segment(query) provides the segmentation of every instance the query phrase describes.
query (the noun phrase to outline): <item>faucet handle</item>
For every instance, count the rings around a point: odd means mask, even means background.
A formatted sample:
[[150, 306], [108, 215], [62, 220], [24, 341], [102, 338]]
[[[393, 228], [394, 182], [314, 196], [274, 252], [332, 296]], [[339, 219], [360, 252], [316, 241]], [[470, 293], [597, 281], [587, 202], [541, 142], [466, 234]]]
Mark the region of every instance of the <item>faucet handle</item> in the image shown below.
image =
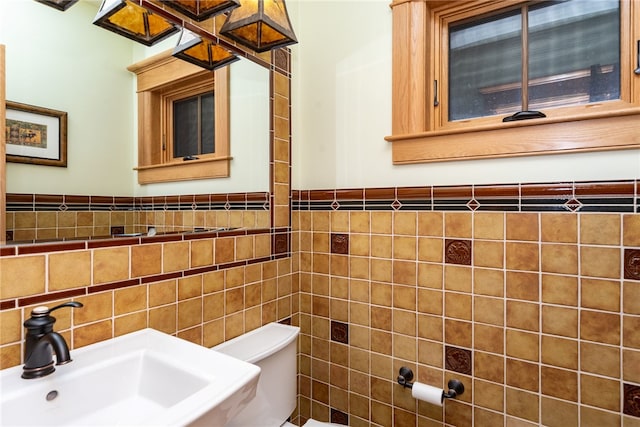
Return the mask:
[[83, 307], [83, 304], [78, 302], [73, 301], [71, 302], [64, 303], [50, 309], [46, 306], [39, 306], [34, 308], [31, 313], [31, 317], [42, 317], [47, 316], [53, 311], [62, 308], [66, 307], [77, 308]]

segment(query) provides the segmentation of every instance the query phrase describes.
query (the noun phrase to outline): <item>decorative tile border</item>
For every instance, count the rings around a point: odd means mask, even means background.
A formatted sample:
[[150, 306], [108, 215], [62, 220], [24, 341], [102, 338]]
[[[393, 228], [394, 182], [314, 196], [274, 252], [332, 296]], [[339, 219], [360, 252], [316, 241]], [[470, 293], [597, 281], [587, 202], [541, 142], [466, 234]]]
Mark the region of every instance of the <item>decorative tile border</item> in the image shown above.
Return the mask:
[[252, 193], [237, 193], [193, 195], [155, 196], [133, 197], [74, 195], [54, 195], [10, 193], [6, 194], [6, 212], [53, 211], [169, 211], [182, 210], [269, 210], [269, 192], [254, 192]]
[[640, 213], [640, 181], [636, 180], [619, 181], [572, 182], [560, 183], [533, 183], [457, 186], [396, 187], [381, 188], [293, 191], [293, 209], [302, 211], [325, 210], [379, 210], [398, 211], [403, 210], [452, 211], [493, 211], [516, 212], [599, 212]]

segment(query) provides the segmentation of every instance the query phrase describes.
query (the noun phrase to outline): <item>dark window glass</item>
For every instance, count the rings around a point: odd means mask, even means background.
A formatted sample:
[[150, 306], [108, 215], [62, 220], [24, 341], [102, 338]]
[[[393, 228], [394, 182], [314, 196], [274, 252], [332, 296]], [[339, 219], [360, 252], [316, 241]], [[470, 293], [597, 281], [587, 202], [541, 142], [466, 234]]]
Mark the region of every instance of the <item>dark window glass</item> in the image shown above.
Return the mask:
[[214, 130], [215, 132], [214, 116], [215, 112], [214, 107], [214, 99], [213, 92], [202, 97], [201, 108], [201, 153], [213, 153], [215, 148], [214, 143]]
[[[524, 110], [541, 110], [548, 107], [575, 105], [620, 98], [620, 13], [618, 0], [568, 0], [543, 2], [491, 17], [450, 26], [449, 37], [449, 120], [459, 120], [477, 117], [506, 114]], [[528, 46], [524, 53], [522, 45]]]
[[214, 139], [214, 107], [213, 92], [177, 101], [173, 102], [173, 127], [174, 131], [173, 146], [173, 157], [178, 158], [189, 156], [196, 156], [200, 154], [204, 154], [213, 153], [215, 148]]

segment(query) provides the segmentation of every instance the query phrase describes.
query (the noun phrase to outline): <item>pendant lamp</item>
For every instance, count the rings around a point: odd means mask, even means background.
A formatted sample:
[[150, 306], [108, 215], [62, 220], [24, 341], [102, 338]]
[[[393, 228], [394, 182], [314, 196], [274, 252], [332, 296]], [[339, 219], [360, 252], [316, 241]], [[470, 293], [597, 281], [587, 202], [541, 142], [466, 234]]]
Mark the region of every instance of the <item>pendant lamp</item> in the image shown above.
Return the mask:
[[280, 0], [240, 0], [240, 6], [232, 10], [220, 30], [220, 34], [229, 38], [257, 52], [262, 52], [295, 43], [297, 40], [291, 25], [284, 1]]
[[236, 55], [218, 44], [204, 38], [183, 27], [178, 43], [173, 52], [173, 56], [204, 68], [210, 70], [225, 66], [240, 59]]
[[130, 0], [103, 0], [99, 10], [93, 22], [94, 24], [145, 45], [150, 46], [179, 31], [179, 28], [165, 19], [149, 11]]
[[52, 7], [57, 9], [61, 11], [65, 11], [79, 1], [77, 0], [35, 0], [41, 3]]
[[214, 15], [228, 11], [239, 6], [240, 4], [239, 0], [160, 0], [161, 3], [183, 14], [188, 17], [197, 21], [202, 21], [213, 15]]

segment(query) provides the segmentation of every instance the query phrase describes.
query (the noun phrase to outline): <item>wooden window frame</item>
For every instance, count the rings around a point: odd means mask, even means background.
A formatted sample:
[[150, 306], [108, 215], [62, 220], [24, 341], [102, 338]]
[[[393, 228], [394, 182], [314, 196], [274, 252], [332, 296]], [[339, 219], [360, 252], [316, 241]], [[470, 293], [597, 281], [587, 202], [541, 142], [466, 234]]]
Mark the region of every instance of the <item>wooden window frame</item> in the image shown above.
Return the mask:
[[442, 40], [448, 39], [444, 23], [460, 20], [460, 16], [471, 17], [525, 3], [521, 0], [472, 1], [398, 0], [391, 4], [393, 16], [392, 97], [392, 135], [384, 138], [392, 143], [393, 163], [398, 164], [536, 155], [558, 153], [636, 148], [640, 147], [640, 76], [632, 74], [638, 52], [636, 40], [640, 38], [640, 3], [623, 0], [621, 4], [621, 100], [550, 110], [546, 118], [504, 123], [501, 116], [496, 116], [452, 122], [445, 121], [440, 111], [447, 112], [446, 97], [439, 96], [439, 105], [434, 107], [435, 89], [433, 82], [437, 79], [440, 93], [446, 89], [446, 50], [442, 50]]
[[[167, 51], [129, 66], [128, 70], [136, 74], [137, 78], [138, 120], [138, 165], [135, 169], [138, 173], [138, 183], [143, 184], [226, 177], [230, 176], [230, 160], [229, 113], [229, 67], [223, 67], [212, 72], [171, 56], [171, 51]], [[174, 159], [170, 147], [172, 135], [171, 128], [172, 119], [168, 105], [179, 94], [196, 93], [214, 89], [215, 129], [216, 152], [212, 154], [200, 155], [198, 159], [186, 161], [179, 159]]]

